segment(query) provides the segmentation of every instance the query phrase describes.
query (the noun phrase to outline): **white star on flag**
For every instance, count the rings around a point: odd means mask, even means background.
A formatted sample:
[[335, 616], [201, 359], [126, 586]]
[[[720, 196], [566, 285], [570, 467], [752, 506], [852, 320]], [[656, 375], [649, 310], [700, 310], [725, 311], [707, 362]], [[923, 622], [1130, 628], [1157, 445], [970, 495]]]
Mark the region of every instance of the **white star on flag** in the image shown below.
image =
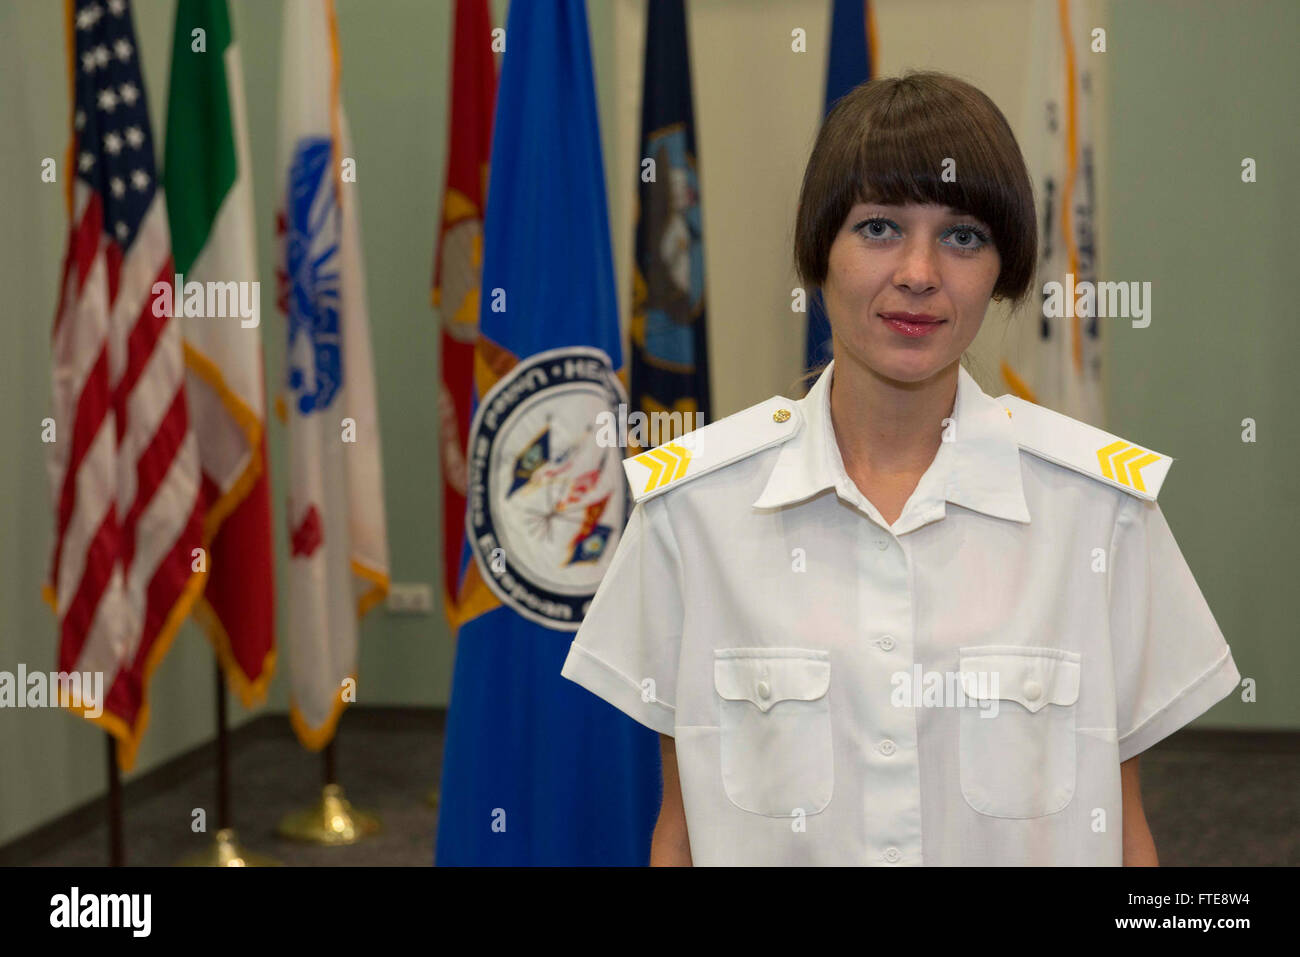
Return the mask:
[[130, 231], [127, 226], [123, 221], [118, 221], [116, 225], [116, 233], [120, 241], [121, 240], [125, 240]]
[[115, 197], [120, 197], [124, 195], [126, 190], [125, 182], [119, 177], [112, 177], [110, 180], [110, 187]]
[[104, 148], [109, 154], [116, 155], [122, 150], [122, 138], [115, 132], [110, 132], [104, 136]]
[[91, 73], [95, 70], [96, 66], [94, 54], [88, 51], [82, 55], [82, 64], [84, 72]]
[[119, 38], [114, 45], [115, 53], [119, 60], [125, 62], [129, 60], [133, 50], [131, 43], [123, 38]]
[[136, 169], [131, 173], [132, 185], [138, 190], [143, 191], [148, 188], [151, 181], [149, 175], [142, 169]]
[[140, 129], [135, 126], [127, 128], [125, 135], [127, 141], [131, 147], [137, 149], [141, 147], [144, 141], [144, 136]]
[[99, 92], [98, 99], [98, 104], [101, 109], [112, 114], [118, 102], [118, 99], [111, 89], [104, 89]]
[[122, 101], [129, 106], [133, 106], [139, 95], [138, 89], [132, 84], [128, 82], [123, 84], [119, 88], [119, 95]]
[[81, 152], [79, 159], [79, 167], [81, 171], [88, 171], [94, 166], [95, 158], [90, 152]]
[[108, 5], [109, 11], [115, 16], [122, 16], [125, 10], [125, 4], [124, 0], [109, 0]]
[[108, 64], [110, 57], [107, 47], [102, 44], [93, 49], [97, 65], [102, 67]]

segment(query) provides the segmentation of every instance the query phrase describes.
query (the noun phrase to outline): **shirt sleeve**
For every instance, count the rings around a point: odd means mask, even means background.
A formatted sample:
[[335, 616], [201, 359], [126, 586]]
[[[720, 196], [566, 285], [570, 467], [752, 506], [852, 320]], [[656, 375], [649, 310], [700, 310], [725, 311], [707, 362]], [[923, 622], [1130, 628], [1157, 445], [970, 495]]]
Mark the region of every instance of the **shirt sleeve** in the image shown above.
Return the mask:
[[665, 735], [674, 736], [676, 684], [684, 608], [680, 558], [662, 495], [636, 504], [609, 565], [570, 648], [561, 673], [641, 723]]
[[1116, 714], [1119, 760], [1123, 762], [1149, 748], [1205, 712], [1237, 687], [1241, 678], [1225, 640], [1157, 503], [1126, 495], [1117, 517], [1110, 552], [1110, 626], [1116, 685]]

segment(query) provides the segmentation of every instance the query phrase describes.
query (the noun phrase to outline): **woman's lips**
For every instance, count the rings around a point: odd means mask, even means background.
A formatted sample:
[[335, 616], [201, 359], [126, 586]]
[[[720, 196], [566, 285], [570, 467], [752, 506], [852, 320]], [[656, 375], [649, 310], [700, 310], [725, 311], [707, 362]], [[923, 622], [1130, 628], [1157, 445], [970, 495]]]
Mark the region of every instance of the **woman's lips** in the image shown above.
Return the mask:
[[892, 329], [902, 335], [914, 338], [929, 335], [943, 325], [947, 321], [937, 317], [926, 314], [892, 312], [880, 314], [881, 319]]

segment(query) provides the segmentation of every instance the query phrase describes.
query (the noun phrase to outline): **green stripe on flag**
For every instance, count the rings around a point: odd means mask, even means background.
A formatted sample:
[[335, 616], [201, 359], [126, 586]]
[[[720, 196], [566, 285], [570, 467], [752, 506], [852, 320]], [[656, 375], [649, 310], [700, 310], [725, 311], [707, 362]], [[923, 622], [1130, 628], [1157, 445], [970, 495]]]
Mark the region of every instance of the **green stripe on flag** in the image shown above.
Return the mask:
[[[188, 272], [207, 240], [219, 211], [238, 174], [229, 90], [224, 55], [232, 40], [226, 0], [179, 0], [177, 7], [166, 130], [164, 182], [176, 272]], [[196, 53], [195, 29], [203, 31], [205, 50]]]

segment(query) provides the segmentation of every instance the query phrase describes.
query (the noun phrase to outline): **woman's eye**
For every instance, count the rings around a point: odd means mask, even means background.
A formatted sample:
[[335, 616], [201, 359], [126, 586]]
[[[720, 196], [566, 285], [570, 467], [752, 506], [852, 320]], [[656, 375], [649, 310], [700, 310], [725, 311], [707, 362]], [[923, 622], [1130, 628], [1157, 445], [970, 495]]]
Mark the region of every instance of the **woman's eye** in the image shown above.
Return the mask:
[[860, 226], [860, 230], [867, 238], [874, 239], [882, 239], [887, 238], [888, 230], [893, 227], [892, 223], [884, 219], [877, 218], [867, 220]]
[[983, 231], [971, 226], [956, 226], [949, 231], [948, 236], [954, 239], [953, 246], [965, 250], [976, 250], [982, 248], [988, 243], [988, 236]]

